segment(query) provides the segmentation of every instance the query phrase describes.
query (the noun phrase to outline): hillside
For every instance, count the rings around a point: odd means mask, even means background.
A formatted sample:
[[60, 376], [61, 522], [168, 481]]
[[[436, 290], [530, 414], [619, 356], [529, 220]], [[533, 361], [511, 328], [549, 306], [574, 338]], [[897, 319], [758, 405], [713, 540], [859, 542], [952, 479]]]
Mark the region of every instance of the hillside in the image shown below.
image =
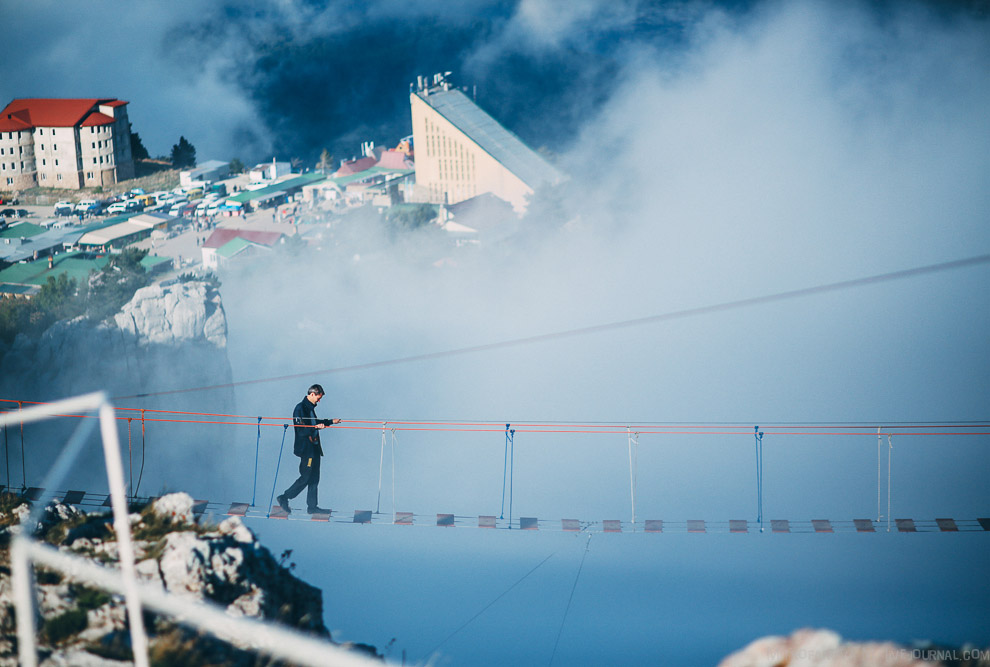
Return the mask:
[[[285, 563], [288, 553], [277, 560], [235, 516], [213, 525], [198, 520], [193, 511], [193, 499], [185, 493], [165, 495], [131, 516], [139, 579], [160, 585], [167, 592], [200, 601], [207, 600], [226, 608], [229, 614], [276, 622], [322, 639], [332, 640], [323, 622], [323, 598], [320, 590], [295, 577]], [[53, 571], [40, 568], [36, 571], [40, 657], [44, 664], [110, 664], [131, 659], [124, 601]], [[150, 645], [149, 656], [154, 665], [269, 665], [272, 659], [179, 626], [171, 618], [145, 612]], [[111, 527], [113, 518], [107, 513], [86, 513], [77, 508], [55, 501], [47, 507], [35, 535], [60, 549], [114, 567], [116, 563], [116, 540]], [[29, 511], [27, 500], [5, 492], [0, 495], [0, 666], [17, 665], [16, 636], [10, 574], [10, 538]], [[374, 648], [363, 644], [346, 646], [373, 656], [379, 655]]]

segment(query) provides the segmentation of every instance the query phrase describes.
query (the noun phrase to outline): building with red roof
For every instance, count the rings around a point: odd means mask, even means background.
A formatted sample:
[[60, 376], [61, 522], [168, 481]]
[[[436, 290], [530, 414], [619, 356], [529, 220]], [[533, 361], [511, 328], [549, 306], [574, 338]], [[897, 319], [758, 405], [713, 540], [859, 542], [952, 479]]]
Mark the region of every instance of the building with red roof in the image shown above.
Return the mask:
[[283, 240], [283, 234], [279, 232], [256, 231], [232, 228], [216, 228], [202, 245], [201, 249], [204, 267], [211, 269], [216, 269], [236, 255], [251, 255], [255, 251], [263, 251], [272, 249]]
[[134, 164], [130, 142], [130, 129], [125, 101], [109, 98], [74, 99], [25, 98], [12, 100], [0, 113], [0, 191], [14, 191], [38, 186], [67, 189], [110, 185], [134, 177]]

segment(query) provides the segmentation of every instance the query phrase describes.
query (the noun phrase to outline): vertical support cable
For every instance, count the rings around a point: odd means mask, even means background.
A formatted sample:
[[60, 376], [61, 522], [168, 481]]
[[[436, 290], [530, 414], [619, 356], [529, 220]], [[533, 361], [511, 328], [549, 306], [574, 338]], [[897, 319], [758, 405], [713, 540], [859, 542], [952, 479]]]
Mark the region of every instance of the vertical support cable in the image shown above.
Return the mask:
[[396, 438], [395, 433], [396, 429], [393, 427], [391, 430], [391, 446], [392, 468], [392, 523], [395, 523], [396, 506], [395, 497], [395, 448]]
[[[21, 417], [20, 424], [20, 435], [22, 459], [22, 492], [27, 490], [26, 479], [25, 449], [24, 446], [24, 423]], [[18, 400], [18, 409], [19, 415], [22, 411], [23, 403]]]
[[9, 460], [9, 441], [7, 424], [4, 424], [3, 428], [4, 434], [4, 447], [6, 466], [6, 474], [7, 482], [6, 486], [9, 490], [11, 487], [11, 480]]
[[283, 424], [283, 434], [279, 452], [270, 500], [268, 505], [268, 509], [265, 516], [270, 519], [271, 513], [271, 507], [274, 500], [275, 492], [280, 464], [280, 462], [287, 430], [289, 425], [287, 424]]
[[756, 439], [756, 521], [760, 526], [760, 532], [763, 533], [763, 433], [758, 426], [753, 426], [753, 435]]
[[891, 483], [890, 478], [890, 461], [894, 454], [894, 435], [888, 432], [887, 437], [887, 532], [890, 533], [890, 487]]
[[631, 507], [631, 521], [635, 532], [636, 516], [635, 502], [636, 480], [636, 472], [638, 469], [638, 444], [639, 432], [633, 434], [628, 426], [627, 433], [629, 451], [630, 481]]
[[[387, 422], [383, 422], [382, 424], [381, 445], [378, 490], [378, 496], [375, 513], [380, 514], [380, 502], [382, 482], [383, 463], [384, 455], [384, 450], [386, 443], [386, 434]], [[394, 480], [394, 468], [393, 470], [393, 482]], [[393, 489], [393, 496], [394, 494], [394, 487]], [[393, 459], [394, 457], [394, 451], [393, 453]]]
[[260, 450], [261, 429], [260, 428], [263, 417], [260, 416], [256, 418], [258, 419], [257, 428], [256, 453], [254, 472], [254, 476], [251, 505], [254, 508], [256, 500], [257, 479], [258, 471], [258, 465]]
[[142, 453], [142, 460], [137, 485], [134, 493], [135, 497], [139, 491], [143, 476], [143, 471], [145, 466], [146, 456], [146, 436], [145, 409], [141, 409], [141, 431]]
[[514, 454], [514, 438], [515, 428], [510, 431], [510, 525], [511, 525], [513, 490], [514, 468], [513, 460]]
[[129, 482], [128, 487], [129, 495], [132, 500], [135, 498], [133, 480], [133, 467], [132, 444], [132, 430], [131, 428], [132, 418], [128, 416], [127, 421], [128, 445], [128, 468]]
[[506, 488], [506, 478], [508, 462], [509, 434], [510, 424], [507, 422], [505, 429], [505, 446], [503, 470], [503, 482], [502, 499], [499, 519], [504, 518], [505, 494]]
[[882, 472], [882, 465], [881, 461], [882, 457], [882, 427], [878, 427], [877, 430], [877, 522], [879, 523], [882, 517], [881, 506], [881, 494]]

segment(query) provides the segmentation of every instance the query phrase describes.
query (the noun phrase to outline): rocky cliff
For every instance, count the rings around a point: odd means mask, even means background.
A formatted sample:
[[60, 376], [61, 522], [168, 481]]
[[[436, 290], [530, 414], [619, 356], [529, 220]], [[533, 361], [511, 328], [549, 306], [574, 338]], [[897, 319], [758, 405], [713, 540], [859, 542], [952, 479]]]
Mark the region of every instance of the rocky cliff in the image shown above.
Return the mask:
[[[226, 353], [226, 320], [218, 290], [206, 282], [188, 281], [164, 286], [156, 284], [138, 290], [112, 321], [96, 323], [84, 318], [58, 322], [43, 333], [37, 341], [20, 334], [8, 350], [0, 350], [0, 389], [4, 397], [43, 401], [100, 390], [118, 396], [230, 382], [231, 372]], [[211, 397], [211, 402], [219, 408], [232, 408], [230, 391]], [[180, 409], [189, 405], [177, 406], [174, 398], [169, 408]]]
[[718, 667], [931, 667], [935, 665], [947, 667], [983, 667], [990, 664], [990, 650], [971, 647], [953, 648], [936, 646], [929, 644], [906, 647], [890, 642], [855, 642], [845, 641], [835, 632], [823, 629], [801, 629], [788, 636], [772, 636], [759, 639], [721, 661]]
[[[164, 496], [131, 517], [139, 577], [169, 592], [196, 600], [209, 600], [225, 608], [230, 614], [268, 620], [329, 640], [330, 636], [324, 625], [322, 592], [296, 577], [262, 545], [237, 517], [227, 518], [218, 525], [202, 525], [195, 521], [192, 498], [183, 492]], [[123, 601], [52, 571], [42, 570], [37, 573], [38, 625], [43, 665], [112, 665], [131, 658]], [[268, 665], [270, 659], [180, 627], [167, 617], [145, 613], [153, 664], [197, 665]], [[80, 509], [55, 502], [48, 506], [36, 534], [61, 549], [114, 566], [118, 557], [109, 514], [85, 514]], [[6, 493], [0, 496], [0, 666], [16, 665], [16, 634], [12, 603], [8, 544], [11, 532], [21, 529], [19, 523], [29, 511], [23, 499]], [[364, 644], [350, 647], [375, 656], [375, 650]]]

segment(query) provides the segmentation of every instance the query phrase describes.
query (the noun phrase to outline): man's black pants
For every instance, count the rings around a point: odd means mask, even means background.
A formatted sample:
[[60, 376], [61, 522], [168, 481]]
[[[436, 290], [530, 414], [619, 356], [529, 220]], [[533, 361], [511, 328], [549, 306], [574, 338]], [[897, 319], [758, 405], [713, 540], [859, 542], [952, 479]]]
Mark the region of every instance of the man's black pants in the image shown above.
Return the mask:
[[311, 458], [305, 457], [300, 459], [299, 471], [301, 476], [288, 488], [284, 494], [286, 498], [291, 499], [296, 497], [301, 492], [304, 487], [308, 487], [307, 492], [307, 509], [311, 510], [318, 507], [317, 495], [320, 476], [320, 461], [322, 457], [315, 456]]

